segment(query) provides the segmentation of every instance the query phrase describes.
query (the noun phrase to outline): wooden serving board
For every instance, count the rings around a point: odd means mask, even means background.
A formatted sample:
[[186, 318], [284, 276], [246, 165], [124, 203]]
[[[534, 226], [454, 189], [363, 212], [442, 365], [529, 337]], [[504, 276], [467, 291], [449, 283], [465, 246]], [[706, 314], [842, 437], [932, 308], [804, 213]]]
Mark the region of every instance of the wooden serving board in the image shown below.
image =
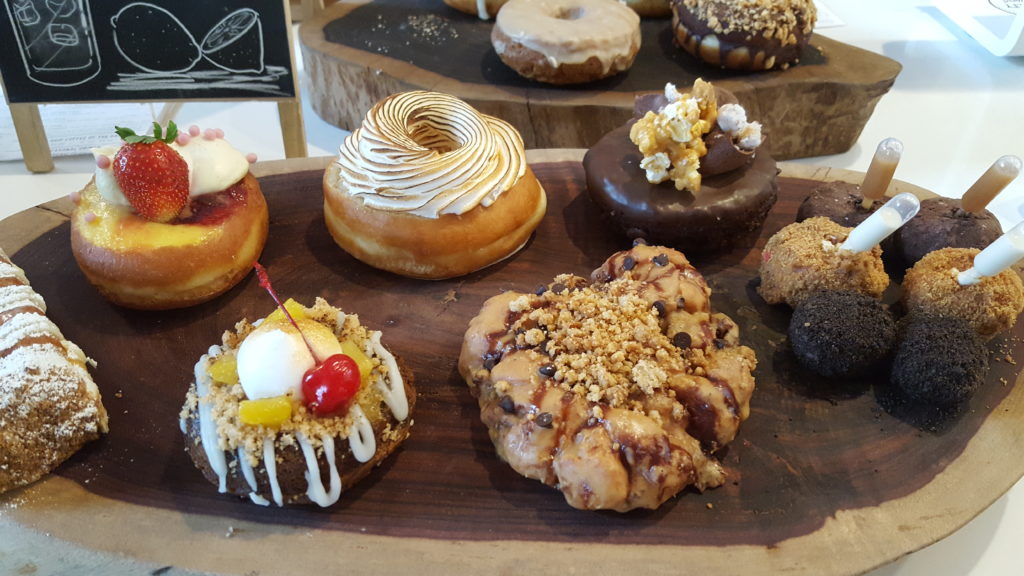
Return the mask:
[[[816, 378], [796, 366], [784, 340], [789, 309], [765, 305], [754, 292], [759, 249], [767, 237], [792, 220], [798, 203], [819, 180], [857, 177], [851, 173], [786, 166], [779, 198], [756, 245], [695, 263], [713, 287], [712, 305], [738, 321], [742, 341], [755, 349], [759, 362], [751, 415], [734, 443], [720, 455], [729, 477], [726, 485], [702, 494], [688, 490], [655, 511], [587, 512], [569, 508], [559, 492], [519, 476], [497, 458], [456, 363], [464, 330], [485, 299], [504, 290], [528, 291], [563, 271], [585, 275], [629, 242], [606, 231], [584, 190], [580, 151], [534, 151], [530, 160], [549, 195], [549, 210], [533, 238], [518, 255], [483, 271], [451, 281], [431, 282], [400, 278], [359, 263], [334, 245], [322, 220], [321, 174], [326, 159], [258, 164], [271, 215], [269, 240], [262, 258], [281, 294], [307, 303], [320, 295], [384, 332], [384, 340], [415, 372], [418, 398], [412, 437], [401, 449], [332, 507], [265, 508], [218, 492], [200, 476], [184, 452], [177, 419], [195, 360], [240, 318], [265, 316], [274, 305], [251, 275], [232, 291], [206, 304], [177, 312], [144, 313], [114, 308], [86, 284], [69, 251], [68, 201], [59, 201], [12, 216], [0, 225], [0, 240], [46, 300], [53, 320], [99, 364], [94, 372], [110, 414], [111, 434], [81, 451], [43, 481], [0, 497], [0, 513], [18, 524], [53, 536], [55, 551], [71, 544], [164, 565], [236, 574], [363, 573], [476, 574], [486, 569], [498, 573], [625, 573], [642, 557], [645, 573], [677, 574], [681, 565], [696, 573], [843, 575], [861, 573], [943, 538], [991, 504], [1024, 474], [1024, 393], [1014, 364], [994, 360], [987, 384], [972, 400], [968, 411], [949, 421], [926, 421], [904, 410], [882, 408], [886, 394], [884, 372], [842, 386]], [[1021, 356], [1021, 324], [1012, 335], [992, 342], [993, 357]]]
[[763, 122], [772, 154], [781, 160], [845, 152], [853, 146], [880, 98], [889, 90], [902, 66], [895, 61], [815, 34], [797, 66], [781, 71], [745, 74], [721, 70], [701, 63], [673, 44], [669, 18], [642, 20], [642, 45], [632, 69], [607, 80], [571, 87], [557, 87], [523, 79], [500, 61], [489, 40], [493, 21], [484, 21], [446, 6], [439, 0], [359, 0], [337, 3], [300, 26], [300, 39], [304, 67], [311, 81], [303, 89], [314, 110], [327, 122], [348, 130], [358, 127], [368, 109], [381, 98], [396, 92], [424, 89], [454, 94], [484, 112], [507, 120], [520, 131], [528, 148], [562, 148], [589, 147], [605, 134], [630, 119], [636, 93], [663, 91], [666, 81], [684, 88], [700, 76], [735, 93], [751, 119]]

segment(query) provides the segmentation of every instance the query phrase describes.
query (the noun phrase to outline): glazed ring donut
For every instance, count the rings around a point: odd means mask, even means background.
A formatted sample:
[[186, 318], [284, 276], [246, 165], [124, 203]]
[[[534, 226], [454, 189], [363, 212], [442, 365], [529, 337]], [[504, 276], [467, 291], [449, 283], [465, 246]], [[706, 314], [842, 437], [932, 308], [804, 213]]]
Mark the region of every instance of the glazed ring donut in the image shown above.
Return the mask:
[[636, 13], [620, 3], [606, 0], [511, 0], [500, 11], [493, 27], [491, 39], [495, 50], [501, 60], [523, 77], [552, 84], [574, 84], [595, 81], [630, 69], [641, 44], [639, 18]]
[[728, 69], [752, 71], [786, 68], [798, 60], [812, 33], [816, 20], [816, 8], [812, 0], [677, 0], [673, 5], [673, 29], [676, 43], [687, 52], [708, 64]]
[[341, 146], [339, 157], [324, 173], [325, 221], [336, 242], [354, 257], [372, 266], [406, 276], [428, 279], [441, 279], [467, 274], [510, 256], [524, 245], [546, 211], [546, 194], [526, 162], [522, 139], [514, 128], [502, 120], [482, 114], [452, 95], [420, 91], [396, 94], [378, 103], [368, 112], [361, 127], [354, 131]]
[[477, 16], [482, 20], [488, 20], [495, 17], [499, 10], [509, 0], [444, 0], [445, 4], [455, 9], [465, 13]]

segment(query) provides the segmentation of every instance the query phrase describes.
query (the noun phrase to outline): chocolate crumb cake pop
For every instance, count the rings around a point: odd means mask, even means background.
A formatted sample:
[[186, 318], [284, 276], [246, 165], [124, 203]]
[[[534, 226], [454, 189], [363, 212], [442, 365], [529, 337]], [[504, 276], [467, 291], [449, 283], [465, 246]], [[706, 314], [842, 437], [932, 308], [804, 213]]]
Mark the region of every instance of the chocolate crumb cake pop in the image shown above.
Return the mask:
[[643, 97], [638, 101], [637, 119], [607, 134], [587, 152], [584, 161], [589, 196], [611, 223], [631, 238], [639, 237], [692, 252], [708, 252], [730, 247], [760, 227], [777, 198], [776, 163], [760, 146], [762, 139], [760, 123], [747, 121], [746, 113], [731, 94], [698, 79], [689, 93], [681, 93], [671, 84], [667, 84], [663, 95]]
[[896, 323], [891, 313], [879, 300], [867, 295], [850, 291], [820, 291], [809, 295], [794, 309], [788, 329], [788, 335], [793, 352], [801, 365], [822, 376], [845, 378], [863, 373], [879, 363], [891, 351], [896, 335]]
[[1022, 161], [1014, 156], [1004, 156], [996, 160], [984, 174], [966, 191], [961, 199], [939, 197], [923, 200], [920, 214], [894, 235], [894, 247], [907, 266], [911, 266], [930, 252], [947, 247], [982, 249], [994, 242], [1003, 232], [998, 219], [985, 207], [1020, 173]]
[[850, 182], [836, 181], [826, 182], [815, 188], [801, 204], [797, 210], [796, 222], [819, 216], [826, 217], [843, 226], [856, 227], [882, 205], [878, 201], [884, 197], [901, 157], [903, 149], [902, 142], [894, 138], [888, 138], [880, 142], [862, 182], [858, 185]]
[[984, 383], [988, 365], [986, 349], [969, 324], [962, 319], [926, 313], [908, 315], [899, 324], [899, 337], [892, 368], [890, 381], [895, 390], [906, 399], [929, 406], [952, 407], [964, 402]]
[[609, 509], [622, 512], [637, 508], [655, 508], [690, 484], [701, 490], [722, 485], [726, 474], [712, 455], [732, 441], [749, 413], [749, 401], [754, 388], [755, 352], [738, 343], [738, 328], [727, 316], [710, 311], [710, 288], [682, 254], [669, 248], [641, 245], [613, 255], [587, 279], [565, 273], [533, 293], [506, 292], [488, 299], [467, 329], [458, 366], [477, 401], [498, 455], [520, 474], [560, 489], [571, 506], [583, 509]]

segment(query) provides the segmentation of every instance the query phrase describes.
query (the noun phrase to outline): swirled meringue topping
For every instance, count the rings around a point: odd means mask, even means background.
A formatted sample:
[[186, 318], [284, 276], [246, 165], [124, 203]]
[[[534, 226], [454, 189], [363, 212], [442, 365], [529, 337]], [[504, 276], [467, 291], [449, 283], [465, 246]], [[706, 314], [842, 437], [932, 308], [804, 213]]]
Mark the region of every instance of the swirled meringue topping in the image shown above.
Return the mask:
[[341, 145], [337, 161], [347, 192], [360, 198], [367, 207], [388, 211], [403, 212], [427, 218], [437, 218], [445, 214], [463, 214], [480, 205], [488, 207], [526, 173], [524, 144], [519, 134], [508, 122], [480, 113], [464, 102], [450, 95], [425, 91], [414, 91], [393, 95], [377, 103], [367, 114], [361, 127], [352, 132]]

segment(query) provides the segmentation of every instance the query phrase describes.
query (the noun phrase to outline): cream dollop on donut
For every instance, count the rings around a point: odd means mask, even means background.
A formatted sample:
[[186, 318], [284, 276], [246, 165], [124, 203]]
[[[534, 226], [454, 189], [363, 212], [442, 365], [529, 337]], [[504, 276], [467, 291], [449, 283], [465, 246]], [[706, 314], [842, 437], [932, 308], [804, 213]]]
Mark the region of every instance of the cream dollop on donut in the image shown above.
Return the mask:
[[[180, 154], [188, 167], [190, 184], [189, 195], [194, 197], [223, 190], [242, 179], [249, 172], [249, 163], [245, 156], [221, 137], [210, 139], [194, 138], [183, 144], [174, 141], [169, 146]], [[97, 162], [95, 170], [95, 182], [100, 195], [109, 203], [125, 206], [130, 205], [113, 174], [113, 161], [120, 147], [107, 146], [91, 150]], [[107, 159], [100, 167], [101, 158]]]
[[[620, 2], [605, 0], [516, 0], [506, 4], [498, 14], [496, 23], [511, 40], [545, 55], [552, 66], [585, 62], [592, 57], [598, 59], [607, 71], [620, 56], [622, 45], [640, 44], [639, 16]], [[500, 53], [505, 48], [495, 45], [496, 50]]]
[[480, 113], [464, 102], [450, 95], [424, 91], [395, 94], [379, 102], [368, 112], [360, 128], [351, 133], [342, 144], [337, 162], [348, 193], [361, 199], [364, 205], [375, 209], [413, 214], [427, 218], [437, 218], [445, 214], [463, 214], [480, 205], [489, 206], [524, 175], [526, 168], [524, 144], [518, 132], [506, 122]]

